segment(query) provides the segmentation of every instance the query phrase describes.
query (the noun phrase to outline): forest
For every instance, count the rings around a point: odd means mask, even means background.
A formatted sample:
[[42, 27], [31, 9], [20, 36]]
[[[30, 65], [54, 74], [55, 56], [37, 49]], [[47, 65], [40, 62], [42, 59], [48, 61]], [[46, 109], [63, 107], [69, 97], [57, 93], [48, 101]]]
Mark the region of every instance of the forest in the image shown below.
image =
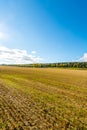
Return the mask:
[[13, 64], [15, 65], [11, 64], [10, 65], [2, 64], [4, 66], [11, 66], [24, 67], [29, 67], [42, 68], [50, 68], [48, 67], [55, 68], [53, 67], [60, 68], [83, 68], [83, 69], [87, 68], [87, 62], [62, 62], [60, 63], [41, 63], [27, 64]]

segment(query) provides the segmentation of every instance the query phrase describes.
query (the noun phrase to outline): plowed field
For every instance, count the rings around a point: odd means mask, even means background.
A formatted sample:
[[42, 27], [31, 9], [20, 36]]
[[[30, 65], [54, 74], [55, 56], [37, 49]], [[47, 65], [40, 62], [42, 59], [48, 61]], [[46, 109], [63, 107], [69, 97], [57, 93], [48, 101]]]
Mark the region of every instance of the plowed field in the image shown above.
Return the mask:
[[62, 69], [52, 68], [54, 69], [46, 68], [29, 68], [13, 67], [9, 67], [1, 66], [0, 69], [0, 129], [3, 130], [87, 130], [87, 71], [85, 70], [76, 70]]

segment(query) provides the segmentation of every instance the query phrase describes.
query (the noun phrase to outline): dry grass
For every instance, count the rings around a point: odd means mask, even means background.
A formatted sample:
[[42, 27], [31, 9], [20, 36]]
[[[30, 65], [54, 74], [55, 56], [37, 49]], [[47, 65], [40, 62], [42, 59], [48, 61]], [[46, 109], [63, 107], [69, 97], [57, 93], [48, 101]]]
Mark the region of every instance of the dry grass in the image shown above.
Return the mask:
[[7, 67], [0, 67], [0, 129], [5, 130], [87, 130], [87, 71], [85, 70], [79, 70], [59, 69], [55, 68], [57, 69], [43, 68], [45, 69], [37, 68], [27, 68]]

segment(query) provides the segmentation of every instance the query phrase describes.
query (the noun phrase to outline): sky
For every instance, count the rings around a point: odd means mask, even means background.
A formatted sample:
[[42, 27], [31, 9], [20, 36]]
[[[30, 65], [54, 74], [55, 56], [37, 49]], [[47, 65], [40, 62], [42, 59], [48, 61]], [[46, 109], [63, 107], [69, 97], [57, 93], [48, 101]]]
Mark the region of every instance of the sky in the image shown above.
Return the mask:
[[24, 63], [22, 64], [29, 63], [45, 63], [62, 62], [83, 61], [87, 61], [87, 0], [0, 0], [0, 63], [14, 64]]

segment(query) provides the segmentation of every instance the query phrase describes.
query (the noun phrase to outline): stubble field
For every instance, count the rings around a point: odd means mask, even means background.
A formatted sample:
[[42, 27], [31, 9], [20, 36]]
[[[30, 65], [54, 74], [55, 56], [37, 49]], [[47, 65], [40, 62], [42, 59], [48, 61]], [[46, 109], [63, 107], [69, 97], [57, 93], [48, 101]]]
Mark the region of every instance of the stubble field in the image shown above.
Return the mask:
[[3, 130], [87, 130], [87, 70], [72, 70], [68, 69], [48, 68], [29, 68], [13, 67], [9, 67], [1, 66], [0, 69], [0, 129]]

